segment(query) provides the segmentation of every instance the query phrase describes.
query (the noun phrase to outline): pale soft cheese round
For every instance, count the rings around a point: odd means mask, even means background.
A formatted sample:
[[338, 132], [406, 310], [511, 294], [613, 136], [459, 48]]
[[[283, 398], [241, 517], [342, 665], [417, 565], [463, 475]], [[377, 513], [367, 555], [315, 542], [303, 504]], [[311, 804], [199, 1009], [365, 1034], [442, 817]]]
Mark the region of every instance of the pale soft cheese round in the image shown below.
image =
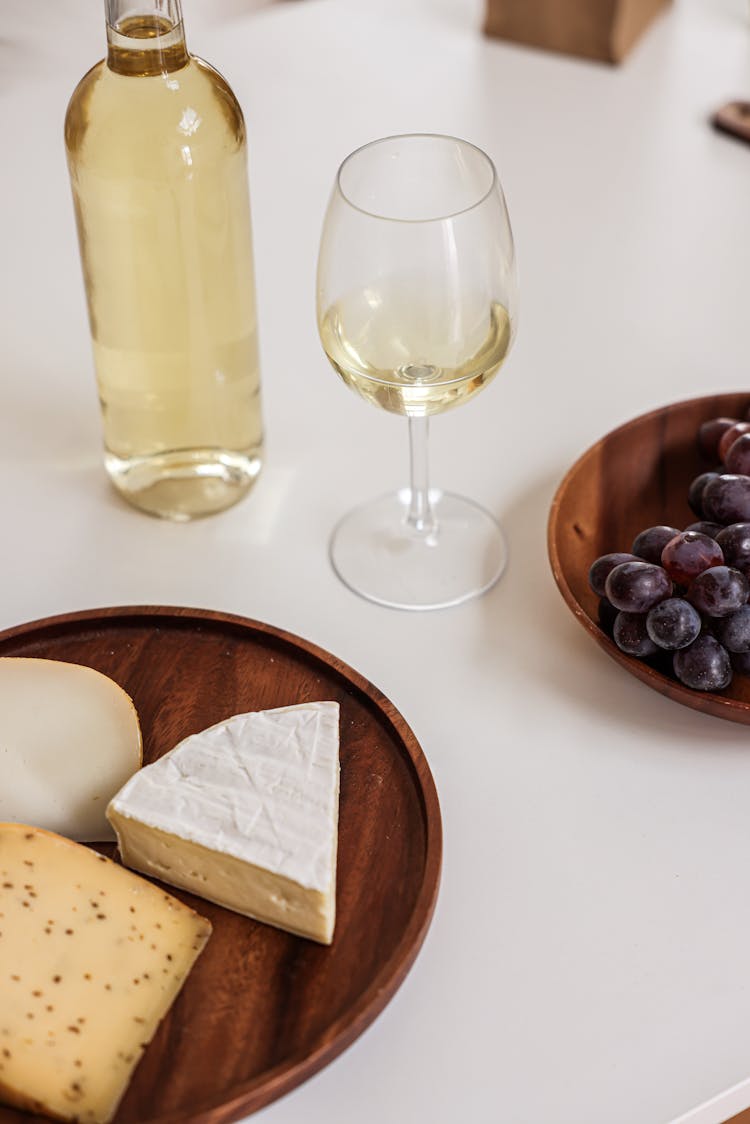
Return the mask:
[[111, 802], [109, 811], [120, 831], [126, 830], [129, 819], [278, 874], [308, 889], [328, 893], [335, 878], [339, 783], [339, 708], [336, 702], [316, 702], [233, 716], [184, 740], [161, 758], [133, 775]]
[[109, 841], [115, 836], [104, 814], [109, 800], [142, 764], [142, 741], [138, 717], [132, 699], [112, 679], [91, 668], [77, 664], [37, 658], [0, 657], [0, 821], [31, 824], [81, 842]]

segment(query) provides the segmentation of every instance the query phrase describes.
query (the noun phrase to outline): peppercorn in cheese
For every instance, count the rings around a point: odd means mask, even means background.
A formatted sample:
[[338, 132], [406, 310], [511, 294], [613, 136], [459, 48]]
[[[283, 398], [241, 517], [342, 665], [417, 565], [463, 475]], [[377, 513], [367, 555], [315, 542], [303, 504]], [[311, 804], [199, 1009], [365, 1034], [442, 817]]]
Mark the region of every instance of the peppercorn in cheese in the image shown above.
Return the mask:
[[154, 885], [86, 847], [37, 828], [7, 822], [0, 825], [0, 1102], [82, 1124], [105, 1124], [113, 1118], [138, 1060], [173, 1002], [211, 933], [210, 923]]

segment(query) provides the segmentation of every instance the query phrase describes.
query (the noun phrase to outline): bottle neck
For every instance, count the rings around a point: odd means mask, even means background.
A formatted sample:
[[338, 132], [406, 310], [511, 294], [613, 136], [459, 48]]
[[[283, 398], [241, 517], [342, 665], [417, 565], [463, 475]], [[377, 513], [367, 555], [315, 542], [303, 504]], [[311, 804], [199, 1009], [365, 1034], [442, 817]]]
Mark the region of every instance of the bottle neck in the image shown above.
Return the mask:
[[171, 73], [184, 67], [189, 59], [185, 41], [180, 0], [105, 0], [107, 17], [108, 67], [117, 73], [129, 76], [153, 76]]

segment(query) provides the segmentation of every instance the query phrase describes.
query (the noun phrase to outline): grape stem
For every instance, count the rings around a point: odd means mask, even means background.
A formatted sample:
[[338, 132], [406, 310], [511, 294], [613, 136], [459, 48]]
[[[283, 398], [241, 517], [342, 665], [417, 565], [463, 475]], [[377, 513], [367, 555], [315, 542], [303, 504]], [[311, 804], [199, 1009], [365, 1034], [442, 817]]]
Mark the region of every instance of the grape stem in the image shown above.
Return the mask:
[[407, 524], [420, 535], [426, 536], [434, 533], [437, 529], [437, 523], [431, 506], [429, 492], [429, 463], [428, 452], [429, 420], [428, 416], [409, 416], [410, 467], [410, 500], [406, 520]]

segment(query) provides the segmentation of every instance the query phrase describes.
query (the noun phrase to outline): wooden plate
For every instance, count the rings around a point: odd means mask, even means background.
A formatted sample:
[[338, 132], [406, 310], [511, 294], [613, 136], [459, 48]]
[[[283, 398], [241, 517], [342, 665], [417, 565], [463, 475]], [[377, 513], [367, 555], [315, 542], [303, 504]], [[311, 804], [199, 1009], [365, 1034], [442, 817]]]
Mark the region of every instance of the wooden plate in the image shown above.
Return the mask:
[[554, 577], [567, 605], [589, 633], [612, 658], [653, 689], [691, 708], [740, 723], [750, 723], [750, 676], [735, 675], [729, 688], [720, 694], [693, 691], [645, 662], [623, 654], [598, 625], [598, 600], [588, 587], [588, 568], [598, 556], [613, 551], [629, 551], [636, 533], [652, 525], [665, 524], [682, 529], [697, 519], [687, 504], [687, 488], [695, 476], [716, 466], [705, 461], [697, 449], [697, 430], [703, 421], [720, 416], [744, 418], [750, 399], [750, 393], [728, 393], [675, 403], [634, 419], [603, 437], [574, 464], [559, 486], [552, 505], [548, 525], [548, 551]]
[[[390, 999], [411, 967], [428, 929], [437, 895], [441, 858], [441, 822], [437, 795], [425, 757], [404, 719], [383, 695], [352, 669], [314, 645], [270, 626], [235, 616], [181, 608], [139, 607], [86, 611], [30, 623], [0, 633], [0, 655], [40, 656], [87, 664], [111, 676], [131, 694], [141, 719], [145, 764], [155, 759], [187, 735], [235, 713], [315, 700], [337, 700], [341, 708], [341, 781], [336, 933], [329, 949], [245, 918], [176, 889], [169, 890], [213, 922], [213, 936], [140, 1063], [116, 1117], [116, 1124], [225, 1124], [268, 1104], [329, 1063], [369, 1025]], [[0, 1106], [0, 1124], [24, 1124], [43, 1119]]]

